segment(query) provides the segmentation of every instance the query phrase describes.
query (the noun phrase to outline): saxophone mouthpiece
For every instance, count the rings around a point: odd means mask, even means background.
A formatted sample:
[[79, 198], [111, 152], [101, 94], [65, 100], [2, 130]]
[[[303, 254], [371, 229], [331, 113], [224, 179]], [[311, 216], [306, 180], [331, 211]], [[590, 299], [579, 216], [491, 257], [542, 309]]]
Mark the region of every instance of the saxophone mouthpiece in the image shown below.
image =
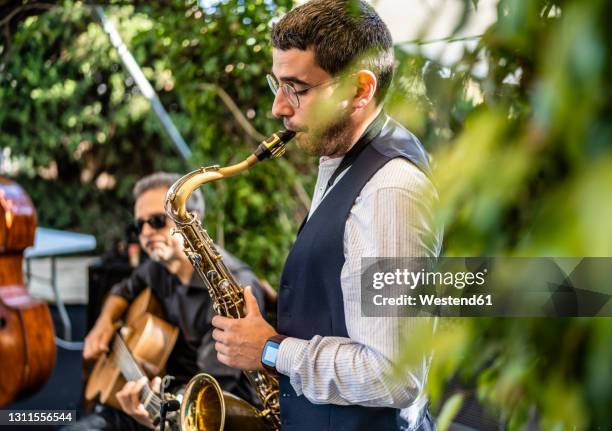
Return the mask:
[[275, 133], [265, 140], [261, 142], [254, 154], [260, 162], [270, 157], [275, 158], [282, 156], [285, 151], [285, 145], [297, 134], [293, 131], [283, 129]]
[[296, 132], [290, 130], [282, 129], [276, 133], [279, 137], [285, 144], [289, 142], [296, 134]]

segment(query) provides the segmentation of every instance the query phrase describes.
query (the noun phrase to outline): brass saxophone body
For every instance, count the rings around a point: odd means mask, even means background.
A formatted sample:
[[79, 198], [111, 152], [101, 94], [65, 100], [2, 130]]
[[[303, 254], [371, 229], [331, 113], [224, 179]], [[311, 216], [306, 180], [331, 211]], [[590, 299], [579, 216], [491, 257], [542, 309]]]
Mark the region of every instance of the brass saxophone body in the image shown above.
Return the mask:
[[[227, 268], [213, 242], [196, 215], [187, 211], [186, 204], [192, 192], [202, 185], [236, 175], [248, 169], [260, 161], [272, 157], [280, 157], [285, 152], [285, 144], [294, 137], [296, 132], [281, 130], [262, 142], [254, 153], [240, 163], [226, 167], [203, 167], [185, 175], [172, 185], [166, 194], [165, 207], [167, 214], [176, 224], [175, 233], [179, 233], [184, 241], [184, 251], [202, 280], [212, 299], [214, 309], [217, 314], [232, 318], [245, 317], [243, 289]], [[180, 420], [182, 430], [276, 430], [280, 429], [280, 414], [278, 380], [265, 371], [244, 371], [264, 406], [262, 410], [258, 410], [244, 401], [230, 394], [224, 393], [214, 378], [207, 374], [198, 374], [188, 383], [181, 403]]]

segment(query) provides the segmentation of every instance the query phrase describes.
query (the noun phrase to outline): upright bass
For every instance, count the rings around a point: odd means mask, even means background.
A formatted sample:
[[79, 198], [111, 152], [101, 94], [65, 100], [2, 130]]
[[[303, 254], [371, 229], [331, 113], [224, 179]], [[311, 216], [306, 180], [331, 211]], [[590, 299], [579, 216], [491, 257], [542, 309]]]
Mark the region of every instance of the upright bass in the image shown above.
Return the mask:
[[0, 369], [0, 407], [34, 392], [47, 381], [54, 367], [56, 354], [53, 324], [49, 310], [45, 303], [31, 297], [23, 284], [22, 263], [24, 249], [34, 244], [36, 221], [36, 212], [30, 199], [19, 185], [0, 176]]

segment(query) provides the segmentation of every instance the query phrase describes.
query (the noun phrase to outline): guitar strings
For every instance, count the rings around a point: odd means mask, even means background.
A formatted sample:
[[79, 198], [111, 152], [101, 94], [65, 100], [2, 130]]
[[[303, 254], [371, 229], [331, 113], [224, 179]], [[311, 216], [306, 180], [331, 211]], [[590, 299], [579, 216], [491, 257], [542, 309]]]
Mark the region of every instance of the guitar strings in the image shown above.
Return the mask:
[[[128, 380], [137, 380], [144, 376], [144, 374], [136, 363], [132, 355], [121, 336], [116, 335], [114, 344], [116, 348], [114, 350], [118, 355], [117, 362], [122, 372]], [[145, 400], [149, 399], [148, 403], [144, 405], [148, 411], [148, 406], [151, 405], [155, 408], [155, 412], [159, 412], [162, 402], [161, 398], [147, 385], [144, 386], [140, 396], [140, 401], [144, 403]]]
[[[124, 359], [123, 363], [128, 367], [127, 372], [130, 376], [130, 380], [137, 380], [144, 375], [134, 360], [125, 343], [121, 339], [120, 344], [120, 351]], [[157, 412], [161, 406], [161, 400], [152, 390], [147, 384], [143, 389], [139, 398], [144, 403], [149, 397], [149, 401], [145, 408], [151, 403]]]

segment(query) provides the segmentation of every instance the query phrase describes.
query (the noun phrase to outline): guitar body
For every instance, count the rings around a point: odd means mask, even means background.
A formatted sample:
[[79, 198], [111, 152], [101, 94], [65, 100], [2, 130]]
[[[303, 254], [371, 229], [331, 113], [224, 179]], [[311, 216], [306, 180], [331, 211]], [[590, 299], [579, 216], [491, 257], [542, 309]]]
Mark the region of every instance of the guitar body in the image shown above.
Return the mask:
[[[162, 309], [149, 288], [145, 289], [133, 302], [128, 309], [124, 326], [119, 330], [131, 354], [149, 378], [161, 375], [178, 337], [178, 329], [161, 319]], [[97, 398], [102, 403], [119, 409], [120, 407], [115, 395], [127, 382], [121, 371], [118, 362], [118, 352], [113, 350], [108, 354], [102, 355], [97, 361], [85, 389], [85, 398], [90, 401]]]

